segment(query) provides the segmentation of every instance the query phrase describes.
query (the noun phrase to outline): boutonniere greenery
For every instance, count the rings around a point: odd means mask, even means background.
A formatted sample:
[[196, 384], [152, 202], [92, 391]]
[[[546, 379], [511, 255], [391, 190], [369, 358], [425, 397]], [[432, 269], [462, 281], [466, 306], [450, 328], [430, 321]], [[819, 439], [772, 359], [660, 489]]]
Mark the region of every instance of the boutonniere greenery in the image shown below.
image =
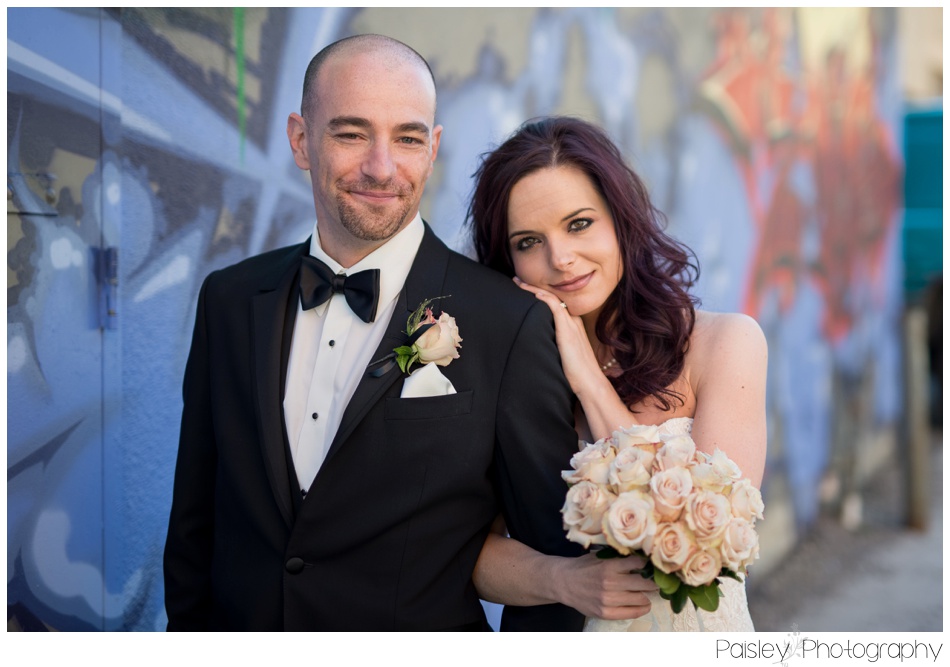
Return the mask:
[[392, 364], [382, 362], [394, 360], [403, 373], [408, 373], [413, 365], [417, 362], [421, 364], [434, 363], [440, 366], [446, 366], [455, 359], [459, 358], [458, 350], [462, 341], [455, 318], [443, 311], [437, 319], [434, 315], [430, 304], [434, 301], [445, 297], [440, 296], [424, 300], [413, 312], [408, 319], [405, 331], [407, 338], [406, 342], [384, 358], [370, 364], [370, 368], [377, 367], [371, 373], [377, 377], [388, 372]]

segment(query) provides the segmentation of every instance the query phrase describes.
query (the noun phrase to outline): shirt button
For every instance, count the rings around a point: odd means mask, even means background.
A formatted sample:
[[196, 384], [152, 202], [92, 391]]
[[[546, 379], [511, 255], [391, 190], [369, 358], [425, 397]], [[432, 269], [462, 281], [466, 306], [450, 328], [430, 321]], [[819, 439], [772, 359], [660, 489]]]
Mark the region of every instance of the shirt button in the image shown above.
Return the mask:
[[312, 418], [313, 420], [317, 420], [318, 418], [318, 414], [319, 413], [316, 412], [312, 413]]
[[303, 560], [298, 557], [293, 557], [288, 560], [285, 565], [285, 568], [289, 573], [294, 574], [300, 573], [304, 568], [305, 565]]
[[335, 340], [330, 340], [329, 342], [329, 346], [331, 347], [335, 346]]

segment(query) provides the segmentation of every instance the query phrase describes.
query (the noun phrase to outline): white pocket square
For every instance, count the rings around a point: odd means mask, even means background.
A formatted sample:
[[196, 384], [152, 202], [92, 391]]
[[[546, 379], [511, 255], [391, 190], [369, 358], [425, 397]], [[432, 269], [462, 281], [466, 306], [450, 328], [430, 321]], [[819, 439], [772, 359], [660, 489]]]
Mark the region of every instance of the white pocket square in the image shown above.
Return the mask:
[[401, 393], [401, 398], [416, 398], [447, 395], [456, 393], [456, 389], [448, 379], [444, 377], [435, 363], [430, 362], [411, 373], [404, 381]]

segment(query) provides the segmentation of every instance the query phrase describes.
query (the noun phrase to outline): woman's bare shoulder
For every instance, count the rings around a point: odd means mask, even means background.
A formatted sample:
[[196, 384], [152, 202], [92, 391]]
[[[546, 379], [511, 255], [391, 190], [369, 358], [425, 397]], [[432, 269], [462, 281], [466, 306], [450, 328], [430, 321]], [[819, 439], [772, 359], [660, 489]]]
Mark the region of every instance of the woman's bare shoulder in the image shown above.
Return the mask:
[[767, 363], [767, 343], [761, 327], [755, 319], [745, 314], [732, 312], [722, 313], [697, 310], [696, 321], [690, 341], [690, 351], [693, 358], [691, 365], [697, 370], [709, 368], [720, 368], [738, 363], [758, 365]]

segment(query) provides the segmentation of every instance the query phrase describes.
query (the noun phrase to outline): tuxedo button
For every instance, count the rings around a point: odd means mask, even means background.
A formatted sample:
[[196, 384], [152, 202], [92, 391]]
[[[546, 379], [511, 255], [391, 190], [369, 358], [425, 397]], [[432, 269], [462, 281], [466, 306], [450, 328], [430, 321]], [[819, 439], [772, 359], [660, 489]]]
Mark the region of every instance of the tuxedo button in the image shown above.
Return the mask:
[[303, 560], [298, 557], [294, 557], [289, 559], [286, 563], [285, 567], [288, 572], [292, 574], [296, 574], [301, 572], [304, 568], [305, 565]]

